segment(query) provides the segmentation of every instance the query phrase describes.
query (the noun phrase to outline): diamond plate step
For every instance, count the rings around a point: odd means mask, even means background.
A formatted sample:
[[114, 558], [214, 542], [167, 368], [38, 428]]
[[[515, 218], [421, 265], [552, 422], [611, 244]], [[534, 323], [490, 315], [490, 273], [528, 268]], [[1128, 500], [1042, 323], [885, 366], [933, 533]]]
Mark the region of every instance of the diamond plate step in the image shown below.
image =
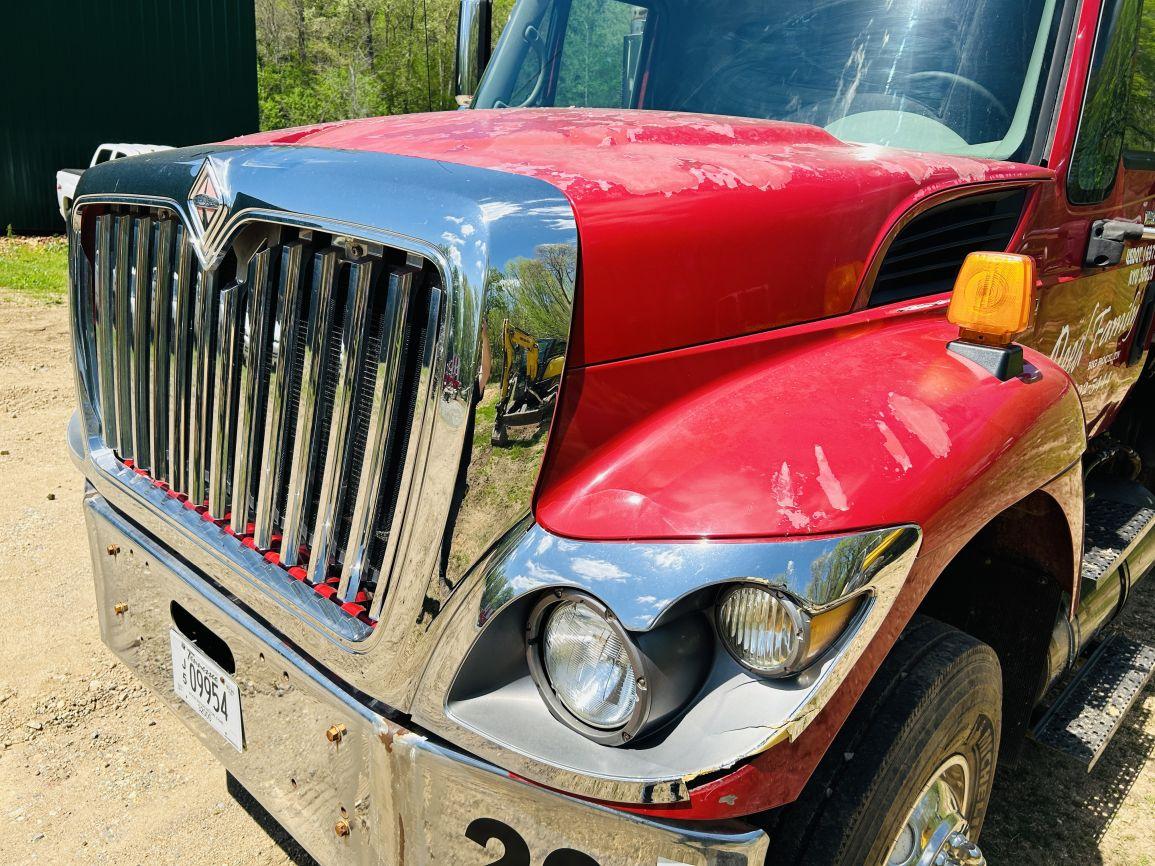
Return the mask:
[[1113, 572], [1120, 558], [1136, 539], [1142, 536], [1155, 517], [1155, 509], [1143, 505], [1115, 500], [1110, 498], [1096, 497], [1086, 502], [1084, 553], [1081, 578], [1086, 582], [1094, 584]]
[[1155, 667], [1155, 647], [1117, 634], [1103, 642], [1087, 661], [1052, 707], [1040, 720], [1032, 735], [1039, 743], [1064, 753], [1086, 765], [1089, 773], [1119, 728], [1123, 719], [1151, 678]]

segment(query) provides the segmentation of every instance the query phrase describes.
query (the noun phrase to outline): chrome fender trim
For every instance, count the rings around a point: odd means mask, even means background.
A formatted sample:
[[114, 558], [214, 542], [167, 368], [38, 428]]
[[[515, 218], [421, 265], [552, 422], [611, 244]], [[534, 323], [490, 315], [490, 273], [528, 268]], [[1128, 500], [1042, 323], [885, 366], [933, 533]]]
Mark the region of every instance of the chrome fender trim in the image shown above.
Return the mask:
[[[576, 541], [555, 536], [529, 519], [505, 537], [469, 579], [468, 589], [447, 612], [452, 622], [427, 671], [412, 710], [414, 719], [459, 745], [534, 781], [576, 794], [614, 802], [673, 803], [687, 800], [692, 780], [729, 767], [784, 740], [797, 738], [841, 686], [889, 613], [917, 556], [923, 534], [917, 526], [907, 525], [834, 537], [748, 542], [633, 543]], [[815, 612], [859, 597], [857, 613], [834, 645], [798, 676], [763, 680], [742, 667], [726, 651], [716, 651], [704, 686], [681, 717], [654, 739], [620, 747], [595, 743], [553, 718], [527, 673], [511, 668], [496, 674], [491, 689], [472, 682], [464, 693], [454, 688], [471, 653], [512, 652], [514, 636], [525, 633], [521, 618], [534, 598], [557, 589], [580, 589], [604, 603], [627, 629], [637, 633], [662, 626], [664, 616], [686, 610], [678, 602], [709, 588], [735, 581], [759, 583], [785, 591]], [[502, 635], [500, 644], [483, 641], [487, 632]]]

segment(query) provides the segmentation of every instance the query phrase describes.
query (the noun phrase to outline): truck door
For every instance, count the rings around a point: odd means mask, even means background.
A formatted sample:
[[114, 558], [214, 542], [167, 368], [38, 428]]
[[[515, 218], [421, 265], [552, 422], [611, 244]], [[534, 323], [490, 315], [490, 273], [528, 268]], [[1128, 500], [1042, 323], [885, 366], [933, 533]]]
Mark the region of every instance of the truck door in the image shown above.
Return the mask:
[[1039, 231], [1027, 244], [1044, 264], [1037, 325], [1024, 341], [1050, 356], [1072, 376], [1082, 398], [1089, 436], [1104, 429], [1143, 369], [1152, 315], [1151, 281], [1155, 264], [1155, 242], [1129, 241], [1120, 255], [1088, 261], [1088, 242], [1093, 231], [1114, 219], [1155, 226], [1155, 0], [1106, 0], [1098, 11], [1092, 2], [1083, 5], [1096, 38], [1070, 159], [1055, 158], [1054, 165], [1060, 175], [1057, 200], [1040, 208]]

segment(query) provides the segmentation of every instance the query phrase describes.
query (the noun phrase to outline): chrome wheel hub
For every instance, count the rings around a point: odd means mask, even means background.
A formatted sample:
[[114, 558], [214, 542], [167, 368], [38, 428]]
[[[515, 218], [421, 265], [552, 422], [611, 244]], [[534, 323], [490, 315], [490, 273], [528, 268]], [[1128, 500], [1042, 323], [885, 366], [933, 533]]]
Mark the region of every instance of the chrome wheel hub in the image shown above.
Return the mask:
[[887, 866], [986, 866], [986, 861], [979, 848], [968, 838], [969, 826], [966, 810], [971, 798], [971, 782], [969, 766], [962, 756], [953, 756], [934, 773], [920, 795], [895, 839], [886, 862]]

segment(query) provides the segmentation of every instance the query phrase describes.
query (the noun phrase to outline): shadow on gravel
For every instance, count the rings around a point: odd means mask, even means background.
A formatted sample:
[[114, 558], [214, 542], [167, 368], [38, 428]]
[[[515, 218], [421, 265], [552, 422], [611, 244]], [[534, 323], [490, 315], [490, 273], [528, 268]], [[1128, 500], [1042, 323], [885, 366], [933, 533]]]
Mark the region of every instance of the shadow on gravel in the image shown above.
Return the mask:
[[1155, 686], [1149, 685], [1092, 772], [1061, 755], [1028, 741], [1016, 766], [999, 771], [981, 845], [990, 863], [1029, 866], [1048, 864], [1075, 864], [1095, 866], [1104, 862], [1099, 845], [1155, 750], [1155, 738], [1150, 723], [1152, 714], [1142, 703], [1155, 693]]
[[234, 776], [226, 772], [226, 784], [228, 792], [254, 821], [261, 827], [296, 866], [318, 866], [317, 862], [308, 854], [260, 803], [256, 801]]

